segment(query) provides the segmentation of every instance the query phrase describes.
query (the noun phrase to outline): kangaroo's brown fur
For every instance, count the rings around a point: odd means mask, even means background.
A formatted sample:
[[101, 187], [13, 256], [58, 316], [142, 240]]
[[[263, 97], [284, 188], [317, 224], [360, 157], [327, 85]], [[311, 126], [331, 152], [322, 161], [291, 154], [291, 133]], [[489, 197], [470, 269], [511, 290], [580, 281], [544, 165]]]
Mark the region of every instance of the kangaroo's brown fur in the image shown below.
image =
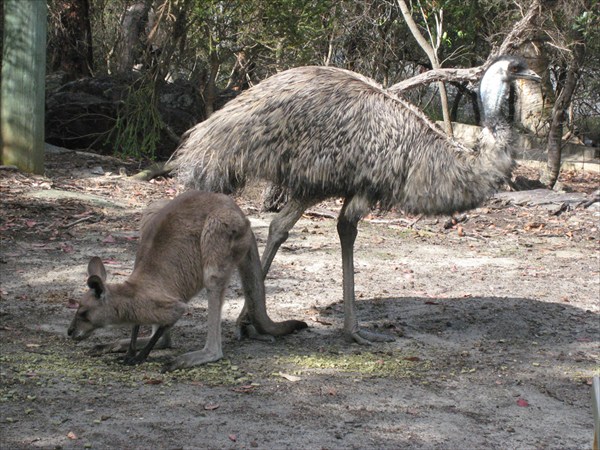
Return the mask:
[[[195, 366], [222, 358], [221, 333], [221, 312], [225, 291], [232, 272], [238, 268], [251, 324], [237, 323], [240, 327], [250, 325], [260, 333], [275, 336], [284, 335], [306, 327], [306, 323], [294, 320], [274, 323], [266, 313], [264, 284], [256, 242], [248, 220], [233, 200], [222, 194], [188, 191], [160, 208], [151, 208], [142, 222], [140, 244], [136, 257], [133, 272], [124, 283], [106, 284], [106, 271], [100, 258], [93, 257], [88, 266], [88, 285], [90, 289], [78, 303], [78, 309], [67, 333], [75, 340], [85, 340], [95, 329], [112, 324], [126, 324], [134, 326], [128, 362], [137, 363], [143, 361], [161, 333], [170, 329], [187, 309], [186, 303], [205, 287], [208, 295], [208, 333], [204, 349], [181, 355], [168, 366], [169, 370]], [[149, 349], [136, 357], [131, 352], [135, 342], [139, 325], [153, 325], [156, 331]]]

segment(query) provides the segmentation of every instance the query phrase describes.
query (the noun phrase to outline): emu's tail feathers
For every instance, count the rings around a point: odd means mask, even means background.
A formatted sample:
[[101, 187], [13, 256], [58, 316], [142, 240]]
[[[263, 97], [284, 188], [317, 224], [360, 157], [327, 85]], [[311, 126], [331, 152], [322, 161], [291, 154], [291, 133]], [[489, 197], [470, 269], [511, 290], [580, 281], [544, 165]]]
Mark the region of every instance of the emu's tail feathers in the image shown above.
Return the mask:
[[179, 146], [172, 157], [178, 178], [188, 187], [204, 191], [219, 192], [229, 194], [241, 189], [245, 183], [245, 175], [242, 169], [244, 158], [243, 147], [232, 132], [228, 133], [226, 121], [220, 111], [208, 120], [200, 123], [185, 133]]

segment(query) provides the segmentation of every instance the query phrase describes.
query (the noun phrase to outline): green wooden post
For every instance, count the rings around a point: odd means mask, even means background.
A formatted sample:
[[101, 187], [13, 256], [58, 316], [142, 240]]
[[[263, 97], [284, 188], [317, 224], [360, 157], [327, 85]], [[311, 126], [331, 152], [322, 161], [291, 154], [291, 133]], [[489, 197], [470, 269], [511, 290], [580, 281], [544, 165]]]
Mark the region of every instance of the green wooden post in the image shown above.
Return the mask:
[[41, 174], [44, 170], [44, 122], [46, 43], [46, 23], [47, 9], [45, 0], [4, 0], [4, 35], [1, 80], [0, 114], [2, 154], [2, 165], [16, 165], [20, 170]]

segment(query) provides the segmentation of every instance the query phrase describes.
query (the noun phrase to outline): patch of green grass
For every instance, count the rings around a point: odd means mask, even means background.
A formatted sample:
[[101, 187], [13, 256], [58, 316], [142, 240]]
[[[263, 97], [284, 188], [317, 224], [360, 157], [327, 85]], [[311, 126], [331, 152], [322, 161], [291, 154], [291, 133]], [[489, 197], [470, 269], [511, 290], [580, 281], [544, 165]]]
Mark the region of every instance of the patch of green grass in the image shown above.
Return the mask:
[[[413, 238], [417, 236], [421, 236], [421, 233], [426, 234], [427, 232], [416, 231], [416, 230], [409, 228], [396, 228], [394, 231], [396, 236], [403, 239]], [[429, 233], [429, 235], [434, 235], [431, 233]]]
[[280, 362], [295, 366], [297, 374], [306, 371], [332, 370], [341, 372], [354, 373], [358, 375], [373, 377], [402, 378], [417, 377], [431, 368], [430, 362], [406, 355], [401, 356], [368, 352], [362, 352], [355, 354], [336, 354], [330, 353], [288, 356], [278, 358]]
[[144, 384], [151, 384], [169, 385], [175, 382], [196, 382], [211, 386], [224, 385], [236, 385], [248, 381], [249, 377], [246, 372], [226, 359], [195, 368], [165, 373], [161, 373], [162, 363], [151, 361], [138, 366], [129, 366], [121, 364], [114, 353], [100, 357], [92, 357], [82, 352], [61, 352], [60, 348], [42, 353], [22, 351], [0, 355], [0, 364], [2, 370], [0, 376], [0, 403], [15, 399], [16, 392], [23, 392], [15, 387], [31, 386], [46, 387], [54, 385], [67, 385], [71, 389], [89, 385], [130, 387], [134, 388]]
[[577, 383], [585, 384], [591, 380], [592, 378], [600, 373], [600, 365], [596, 364], [592, 364], [587, 367], [575, 366], [559, 366], [561, 373], [567, 378]]

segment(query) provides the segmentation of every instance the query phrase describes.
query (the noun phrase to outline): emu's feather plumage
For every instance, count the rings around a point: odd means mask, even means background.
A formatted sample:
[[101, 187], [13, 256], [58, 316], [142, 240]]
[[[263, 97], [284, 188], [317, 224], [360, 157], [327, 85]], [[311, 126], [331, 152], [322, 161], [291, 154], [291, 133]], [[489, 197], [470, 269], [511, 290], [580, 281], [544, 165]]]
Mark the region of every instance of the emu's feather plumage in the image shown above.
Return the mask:
[[483, 147], [477, 152], [467, 149], [449, 138], [411, 104], [386, 91], [373, 81], [350, 71], [329, 67], [303, 67], [283, 72], [265, 80], [236, 98], [206, 121], [190, 129], [177, 152], [176, 161], [180, 178], [185, 184], [203, 190], [231, 192], [253, 178], [265, 179], [287, 187], [293, 198], [322, 198], [352, 195], [362, 197], [371, 205], [380, 202], [385, 207], [396, 205], [410, 212], [432, 214], [449, 213], [474, 207], [482, 201], [495, 189], [512, 167], [512, 156], [507, 136], [502, 136], [500, 145]]

